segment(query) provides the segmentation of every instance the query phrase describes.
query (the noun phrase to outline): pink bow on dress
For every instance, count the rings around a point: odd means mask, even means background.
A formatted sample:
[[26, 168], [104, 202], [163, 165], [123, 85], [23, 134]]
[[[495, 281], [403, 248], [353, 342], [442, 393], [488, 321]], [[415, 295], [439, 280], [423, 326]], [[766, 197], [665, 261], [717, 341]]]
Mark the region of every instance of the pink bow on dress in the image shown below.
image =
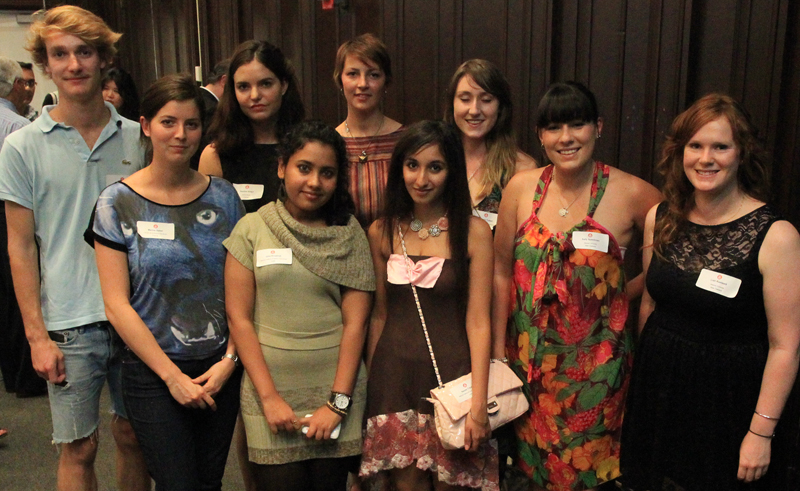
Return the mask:
[[[445, 259], [440, 257], [431, 257], [426, 259], [422, 259], [416, 262], [410, 259], [411, 283], [420, 288], [433, 288], [442, 271]], [[388, 281], [393, 284], [409, 284], [408, 271], [404, 262], [404, 256], [397, 254], [391, 254], [387, 264], [387, 271]]]

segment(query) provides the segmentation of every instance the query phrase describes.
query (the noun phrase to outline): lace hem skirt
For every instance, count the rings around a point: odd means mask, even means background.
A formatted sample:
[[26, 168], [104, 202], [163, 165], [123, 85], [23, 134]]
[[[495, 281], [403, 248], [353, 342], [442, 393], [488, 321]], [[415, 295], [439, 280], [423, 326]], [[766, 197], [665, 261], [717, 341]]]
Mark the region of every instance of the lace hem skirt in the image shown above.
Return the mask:
[[365, 432], [360, 476], [368, 481], [372, 481], [370, 488], [375, 489], [375, 483], [379, 481], [381, 471], [404, 468], [414, 464], [418, 469], [431, 472], [436, 479], [449, 485], [462, 486], [487, 490], [499, 490], [499, 476], [497, 443], [494, 439], [484, 444], [475, 452], [468, 452], [464, 450], [447, 450], [442, 446], [436, 431], [432, 415], [422, 414], [410, 409], [402, 412], [376, 416], [368, 419]]

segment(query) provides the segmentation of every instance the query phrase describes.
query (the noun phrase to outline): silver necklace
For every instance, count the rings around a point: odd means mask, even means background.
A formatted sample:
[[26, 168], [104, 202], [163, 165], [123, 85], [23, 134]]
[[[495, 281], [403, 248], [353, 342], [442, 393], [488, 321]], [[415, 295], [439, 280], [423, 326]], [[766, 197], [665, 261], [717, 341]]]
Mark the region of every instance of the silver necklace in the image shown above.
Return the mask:
[[[581, 195], [582, 188], [581, 188], [574, 199], [567, 205], [563, 207], [564, 200], [563, 202], [563, 197], [560, 192], [559, 199], [562, 203], [562, 207], [558, 210], [558, 214], [562, 217], [567, 217], [569, 213], [569, 209], [577, 200]], [[552, 182], [556, 182], [555, 168], [552, 175]]]
[[481, 163], [468, 177], [468, 183], [472, 180], [479, 170], [483, 167], [483, 163]]
[[442, 231], [447, 231], [449, 227], [449, 221], [447, 218], [446, 214], [438, 219], [438, 220], [429, 227], [426, 230], [422, 221], [416, 218], [412, 215], [412, 220], [410, 223], [409, 228], [413, 231], [418, 232], [418, 237], [422, 240], [426, 240], [429, 236], [438, 237]]
[[[359, 156], [359, 163], [365, 163], [368, 159], [367, 150], [371, 148], [373, 141], [370, 141], [366, 148], [362, 150], [361, 154]], [[385, 118], [386, 117], [382, 117], [381, 122], [376, 133], [372, 136], [373, 140], [380, 132], [384, 124]], [[351, 138], [355, 137], [350, 131], [347, 119], [344, 121], [346, 131]]]

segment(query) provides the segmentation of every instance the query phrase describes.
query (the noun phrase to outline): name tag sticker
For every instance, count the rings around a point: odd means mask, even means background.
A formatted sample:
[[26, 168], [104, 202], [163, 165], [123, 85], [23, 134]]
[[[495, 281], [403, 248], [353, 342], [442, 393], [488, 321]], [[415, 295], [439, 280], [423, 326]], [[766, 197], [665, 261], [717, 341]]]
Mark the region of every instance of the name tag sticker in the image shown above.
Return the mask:
[[173, 223], [152, 222], [144, 221], [137, 221], [137, 230], [139, 235], [144, 238], [148, 238], [170, 240], [174, 240], [175, 236], [175, 229]]
[[108, 186], [114, 183], [119, 181], [124, 178], [128, 176], [120, 174], [119, 174], [110, 174], [106, 175], [106, 186]]
[[577, 231], [572, 233], [572, 243], [576, 249], [581, 249], [594, 250], [606, 253], [608, 251], [609, 235], [597, 232], [583, 232]]
[[701, 272], [696, 283], [696, 287], [730, 298], [734, 298], [737, 294], [742, 283], [740, 279], [704, 268]]
[[498, 218], [498, 214], [490, 212], [473, 209], [473, 215], [478, 217], [482, 219], [488, 223], [491, 229], [494, 229], [497, 223]]
[[241, 200], [252, 200], [259, 199], [263, 196], [264, 190], [264, 185], [260, 184], [233, 184], [233, 185], [239, 196]]
[[456, 400], [460, 403], [471, 399], [472, 395], [472, 391], [471, 378], [466, 381], [456, 386], [450, 387], [450, 392]]
[[256, 254], [256, 267], [261, 267], [269, 265], [281, 264], [290, 265], [292, 264], [292, 250], [289, 248], [282, 248], [278, 249], [268, 249], [258, 250]]

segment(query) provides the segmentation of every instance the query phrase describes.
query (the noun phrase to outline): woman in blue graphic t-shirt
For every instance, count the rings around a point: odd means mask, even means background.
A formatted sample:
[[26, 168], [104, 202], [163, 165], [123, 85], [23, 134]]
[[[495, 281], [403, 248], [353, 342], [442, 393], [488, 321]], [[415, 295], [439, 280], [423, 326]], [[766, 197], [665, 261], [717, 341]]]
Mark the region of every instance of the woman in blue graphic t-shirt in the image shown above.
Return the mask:
[[234, 345], [229, 339], [224, 300], [223, 274], [226, 251], [222, 243], [245, 211], [235, 190], [226, 180], [205, 176], [191, 169], [188, 161], [201, 141], [202, 96], [190, 77], [185, 75], [171, 75], [156, 81], [143, 96], [141, 126], [151, 165], [104, 189], [97, 203], [93, 231], [103, 297], [110, 322], [127, 345], [122, 365], [123, 397], [129, 417], [144, 454], [147, 468], [159, 489], [179, 490], [220, 489], [239, 404], [240, 375]]

